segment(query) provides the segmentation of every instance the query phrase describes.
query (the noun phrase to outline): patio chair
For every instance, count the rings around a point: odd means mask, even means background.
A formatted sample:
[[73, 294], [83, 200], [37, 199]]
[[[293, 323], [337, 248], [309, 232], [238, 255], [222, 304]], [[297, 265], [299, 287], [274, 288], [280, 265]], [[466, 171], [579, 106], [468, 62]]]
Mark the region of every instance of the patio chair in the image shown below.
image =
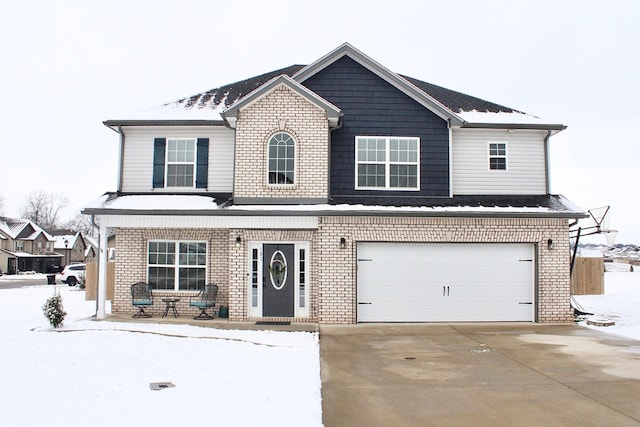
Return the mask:
[[190, 306], [200, 309], [200, 313], [193, 320], [206, 320], [213, 319], [213, 316], [209, 315], [206, 310], [214, 307], [216, 303], [216, 299], [218, 290], [218, 286], [213, 284], [207, 284], [197, 295], [190, 298], [189, 305]]
[[145, 312], [145, 308], [153, 305], [153, 296], [149, 284], [143, 282], [139, 282], [131, 285], [132, 305], [139, 310], [131, 317], [138, 318], [142, 317], [147, 318], [151, 317], [151, 315]]

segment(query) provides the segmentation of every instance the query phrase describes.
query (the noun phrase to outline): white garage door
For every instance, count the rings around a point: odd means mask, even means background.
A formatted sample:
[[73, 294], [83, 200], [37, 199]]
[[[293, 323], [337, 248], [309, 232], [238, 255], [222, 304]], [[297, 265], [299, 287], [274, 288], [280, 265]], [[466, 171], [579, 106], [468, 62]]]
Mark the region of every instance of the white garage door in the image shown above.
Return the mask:
[[411, 243], [357, 243], [358, 270], [357, 283], [357, 316], [359, 322], [482, 321], [534, 321], [534, 246], [530, 244], [433, 244]]

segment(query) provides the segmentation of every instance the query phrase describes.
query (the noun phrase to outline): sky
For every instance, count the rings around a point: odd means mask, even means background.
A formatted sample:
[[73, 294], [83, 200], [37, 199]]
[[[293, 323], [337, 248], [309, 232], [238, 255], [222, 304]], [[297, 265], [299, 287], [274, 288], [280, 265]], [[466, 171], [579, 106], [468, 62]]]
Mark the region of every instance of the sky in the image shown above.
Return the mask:
[[[42, 191], [66, 195], [71, 202], [63, 214], [71, 219], [84, 205], [117, 186], [118, 135], [104, 126], [102, 122], [293, 64], [309, 64], [346, 41], [392, 71], [505, 105], [569, 127], [551, 139], [550, 158], [551, 191], [586, 209], [610, 205], [611, 227], [618, 230], [616, 243], [640, 243], [640, 223], [637, 219], [638, 197], [633, 191], [638, 179], [640, 148], [633, 131], [640, 113], [640, 57], [637, 53], [640, 40], [640, 2], [629, 0], [594, 1], [590, 0], [387, 1], [327, 0], [321, 2], [296, 0], [253, 1], [243, 0], [123, 1], [39, 0], [21, 1], [0, 0], [3, 12], [0, 18], [2, 65], [0, 69], [0, 189], [5, 215], [18, 216], [29, 192]], [[584, 240], [605, 244], [604, 235]]]

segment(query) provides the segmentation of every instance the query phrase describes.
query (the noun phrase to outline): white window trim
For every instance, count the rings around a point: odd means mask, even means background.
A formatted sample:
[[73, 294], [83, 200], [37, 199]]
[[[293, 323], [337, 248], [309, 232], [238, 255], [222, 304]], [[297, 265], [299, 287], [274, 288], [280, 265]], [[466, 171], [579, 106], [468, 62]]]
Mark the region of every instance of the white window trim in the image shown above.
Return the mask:
[[[486, 163], [487, 165], [487, 170], [492, 173], [504, 173], [509, 171], [509, 165], [510, 163], [508, 157], [509, 150], [507, 141], [488, 141], [487, 144], [487, 159]], [[506, 169], [491, 169], [491, 158], [505, 158]], [[505, 155], [491, 155], [491, 144], [503, 144], [505, 147]]]
[[[370, 136], [358, 135], [355, 139], [355, 165], [354, 169], [355, 179], [355, 190], [362, 190], [396, 191], [420, 191], [420, 179], [421, 175], [420, 168], [421, 159], [420, 152], [420, 137], [394, 136]], [[408, 139], [417, 141], [417, 162], [391, 162], [389, 154], [389, 139]], [[385, 187], [376, 187], [358, 186], [358, 167], [360, 163], [365, 164], [385, 164]], [[364, 161], [360, 162], [358, 158], [358, 141], [360, 138], [367, 139], [385, 139], [385, 162], [380, 162]], [[417, 187], [390, 187], [390, 164], [411, 165], [415, 165], [417, 177], [416, 178]]]
[[[296, 273], [294, 283], [294, 318], [308, 318], [310, 315], [310, 286], [311, 282], [310, 269], [311, 264], [310, 243], [306, 241], [250, 241], [247, 246], [247, 271], [249, 272], [246, 286], [247, 298], [247, 311], [248, 317], [258, 318], [262, 316], [263, 301], [262, 282], [259, 278], [258, 287], [257, 307], [252, 307], [252, 250], [257, 248], [258, 252], [257, 266], [258, 277], [262, 278], [263, 262], [263, 244], [294, 244], [294, 260], [296, 268]], [[300, 307], [300, 273], [299, 269], [300, 259], [299, 252], [301, 248], [305, 250], [305, 291], [304, 307]]]
[[[179, 263], [179, 247], [180, 243], [201, 243], [205, 244], [205, 263], [204, 267], [205, 273], [205, 285], [208, 283], [209, 255], [208, 241], [198, 240], [182, 240], [160, 239], [148, 239], [146, 243], [146, 280], [149, 284], [149, 266], [166, 267], [175, 267], [174, 278], [174, 289], [154, 289], [155, 292], [193, 292], [197, 290], [183, 290], [179, 289], [179, 272], [180, 268], [203, 268], [200, 266], [191, 266], [185, 265], [181, 266]], [[175, 264], [149, 264], [149, 242], [160, 242], [175, 243]]]
[[[194, 189], [196, 184], [197, 164], [197, 154], [198, 149], [197, 144], [197, 138], [187, 137], [173, 137], [171, 138], [167, 137], [165, 147], [165, 184], [164, 189]], [[193, 162], [169, 162], [169, 141], [176, 141], [178, 140], [192, 141], [194, 145], [194, 158]], [[192, 181], [191, 185], [181, 186], [169, 186], [168, 178], [169, 174], [169, 165], [193, 165], [193, 172]]]
[[25, 250], [25, 242], [23, 241], [17, 240], [19, 241], [15, 241], [15, 251], [18, 252], [24, 252]]
[[[275, 132], [268, 137], [266, 147], [266, 173], [265, 180], [267, 188], [293, 188], [297, 186], [297, 179], [298, 175], [297, 171], [298, 167], [298, 142], [294, 135], [289, 132], [285, 131], [279, 131]], [[271, 140], [275, 135], [281, 133], [289, 135], [293, 141], [294, 145], [294, 158], [293, 179], [293, 183], [289, 184], [285, 184], [271, 183], [269, 181], [269, 147]]]

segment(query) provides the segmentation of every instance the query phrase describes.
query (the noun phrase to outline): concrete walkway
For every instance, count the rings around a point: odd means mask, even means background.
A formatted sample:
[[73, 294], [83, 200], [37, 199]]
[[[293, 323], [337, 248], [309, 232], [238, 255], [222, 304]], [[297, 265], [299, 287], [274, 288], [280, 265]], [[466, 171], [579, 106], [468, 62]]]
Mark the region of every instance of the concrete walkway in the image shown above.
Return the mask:
[[324, 427], [361, 426], [590, 426], [640, 426], [640, 341], [630, 340], [573, 325], [507, 324], [478, 324], [364, 324], [344, 326], [320, 326], [320, 341], [323, 409]]

